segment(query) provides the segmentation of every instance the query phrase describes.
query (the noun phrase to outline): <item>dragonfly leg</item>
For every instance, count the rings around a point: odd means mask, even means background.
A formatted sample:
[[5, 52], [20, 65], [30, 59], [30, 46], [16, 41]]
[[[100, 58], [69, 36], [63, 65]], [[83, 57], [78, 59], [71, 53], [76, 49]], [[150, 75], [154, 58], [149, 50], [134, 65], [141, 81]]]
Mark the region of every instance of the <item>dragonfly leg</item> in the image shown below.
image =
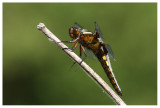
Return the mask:
[[87, 55], [88, 54], [84, 53], [85, 55], [85, 56], [80, 63], [80, 64], [86, 59]]
[[[86, 58], [87, 57], [87, 54], [86, 54], [84, 47], [82, 45], [80, 45], [80, 59], [82, 57], [82, 54], [81, 53], [83, 51], [85, 55], [85, 56], [79, 64], [81, 64]], [[69, 70], [71, 70], [72, 67], [76, 64], [76, 62], [73, 63]], [[74, 47], [71, 49], [76, 48], [78, 44], [78, 42], [74, 45]], [[78, 68], [75, 71], [77, 71]], [[81, 50], [83, 50], [81, 51]]]
[[[77, 41], [71, 50], [73, 50], [71, 51], [75, 50], [76, 46], [77, 48], [78, 43]], [[69, 70], [71, 70], [71, 69], [76, 63], [75, 61], [70, 68]], [[81, 46], [80, 48], [80, 53], [81, 51]], [[81, 53], [80, 56], [81, 58]]]
[[81, 48], [81, 44], [80, 47], [80, 59], [82, 57]]
[[80, 64], [86, 59], [87, 55], [83, 46], [82, 45], [80, 46], [82, 50], [83, 51], [85, 56], [80, 63]]
[[[69, 41], [62, 41], [57, 43], [63, 43], [61, 42], [68, 43], [73, 43], [77, 42], [78, 38], [77, 39]], [[61, 50], [68, 49], [71, 51], [72, 51], [73, 47], [72, 49], [68, 48], [64, 48]], [[74, 46], [75, 46], [75, 45], [74, 44]]]
[[[71, 70], [71, 68], [76, 64], [75, 60], [69, 70]], [[81, 44], [80, 47], [80, 59], [82, 55], [81, 54]], [[77, 69], [74, 71], [77, 71], [78, 67]]]
[[62, 48], [62, 50], [66, 50], [65, 49], [72, 51], [70, 52], [73, 52], [71, 48]]
[[73, 62], [73, 63], [69, 70], [69, 72], [72, 68], [76, 63], [77, 62]]
[[[76, 48], [78, 44], [77, 39], [76, 39], [72, 41], [60, 41], [62, 42], [73, 43], [77, 42], [76, 43], [73, 47], [74, 48], [64, 48], [61, 50], [68, 49], [71, 51], [72, 51]], [[59, 43], [60, 43], [60, 42], [59, 41]]]
[[63, 43], [61, 42], [68, 43], [73, 43], [77, 42], [78, 38], [70, 41], [63, 41], [57, 43]]
[[76, 44], [71, 48], [72, 51], [75, 50], [79, 42], [74, 43]]
[[[81, 53], [83, 51], [85, 55], [85, 56], [79, 64], [81, 64], [86, 58], [87, 57], [87, 54], [86, 53], [84, 47], [82, 45], [80, 45], [80, 59], [82, 57], [82, 54]], [[76, 63], [75, 61], [72, 66]], [[75, 71], [77, 71], [78, 68], [78, 66], [77, 69]], [[81, 51], [81, 50], [83, 50]]]

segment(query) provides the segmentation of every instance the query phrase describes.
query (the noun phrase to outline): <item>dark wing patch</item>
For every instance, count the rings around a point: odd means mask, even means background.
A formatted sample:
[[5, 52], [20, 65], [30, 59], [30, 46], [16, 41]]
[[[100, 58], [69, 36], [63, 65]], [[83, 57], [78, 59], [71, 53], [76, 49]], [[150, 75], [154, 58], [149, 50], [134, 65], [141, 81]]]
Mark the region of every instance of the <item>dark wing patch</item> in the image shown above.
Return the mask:
[[95, 32], [97, 32], [102, 40], [104, 39], [103, 35], [100, 29], [100, 28], [96, 22], [94, 22], [95, 24]]

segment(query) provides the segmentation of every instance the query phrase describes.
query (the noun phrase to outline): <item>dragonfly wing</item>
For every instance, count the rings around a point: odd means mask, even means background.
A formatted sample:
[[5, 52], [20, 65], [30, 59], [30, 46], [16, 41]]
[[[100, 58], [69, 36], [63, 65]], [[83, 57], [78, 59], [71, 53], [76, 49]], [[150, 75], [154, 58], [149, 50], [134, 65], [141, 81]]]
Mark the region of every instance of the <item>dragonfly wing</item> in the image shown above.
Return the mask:
[[107, 48], [109, 56], [113, 58], [114, 61], [116, 61], [114, 57], [114, 56], [111, 46], [109, 44], [105, 44], [105, 45]]
[[75, 21], [74, 25], [79, 27], [82, 33], [83, 32], [91, 32], [87, 29], [84, 29], [81, 25], [76, 22]]
[[74, 25], [80, 27], [82, 29], [84, 28], [79, 24], [76, 22], [75, 21]]
[[95, 23], [95, 32], [97, 32], [102, 40], [104, 39], [103, 35], [100, 29], [100, 28], [96, 22]]
[[85, 50], [85, 51], [88, 57], [94, 60], [97, 60], [98, 62], [98, 59], [94, 54], [92, 51], [85, 47], [84, 46]]

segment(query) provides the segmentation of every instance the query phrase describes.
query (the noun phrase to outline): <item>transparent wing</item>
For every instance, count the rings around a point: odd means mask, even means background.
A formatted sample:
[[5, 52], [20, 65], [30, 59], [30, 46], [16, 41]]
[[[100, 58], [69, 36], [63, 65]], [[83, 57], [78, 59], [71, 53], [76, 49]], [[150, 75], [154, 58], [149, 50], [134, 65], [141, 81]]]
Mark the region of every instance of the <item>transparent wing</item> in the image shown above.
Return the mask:
[[80, 28], [81, 32], [89, 32], [89, 30], [85, 29], [79, 24], [76, 22], [75, 21], [74, 26], [78, 26]]
[[82, 29], [84, 28], [79, 24], [76, 22], [73, 24], [81, 28]]
[[96, 22], [95, 23], [95, 32], [97, 32], [102, 40], [104, 39], [103, 35], [100, 29], [100, 28]]
[[114, 57], [114, 56], [111, 46], [109, 44], [105, 44], [105, 45], [107, 48], [109, 56], [113, 58], [114, 61], [116, 61]]
[[85, 47], [84, 48], [86, 53], [88, 57], [94, 60], [98, 60], [98, 59], [92, 51], [93, 50], [90, 50]]

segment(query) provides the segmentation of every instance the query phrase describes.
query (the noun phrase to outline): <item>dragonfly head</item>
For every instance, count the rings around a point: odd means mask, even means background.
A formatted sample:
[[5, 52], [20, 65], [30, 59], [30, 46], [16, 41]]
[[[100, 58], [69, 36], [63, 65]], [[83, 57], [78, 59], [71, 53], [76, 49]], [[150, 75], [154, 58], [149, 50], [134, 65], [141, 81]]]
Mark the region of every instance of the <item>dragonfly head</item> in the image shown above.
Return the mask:
[[73, 27], [69, 28], [69, 34], [71, 38], [76, 39], [80, 34], [80, 27], [76, 26], [71, 26]]

